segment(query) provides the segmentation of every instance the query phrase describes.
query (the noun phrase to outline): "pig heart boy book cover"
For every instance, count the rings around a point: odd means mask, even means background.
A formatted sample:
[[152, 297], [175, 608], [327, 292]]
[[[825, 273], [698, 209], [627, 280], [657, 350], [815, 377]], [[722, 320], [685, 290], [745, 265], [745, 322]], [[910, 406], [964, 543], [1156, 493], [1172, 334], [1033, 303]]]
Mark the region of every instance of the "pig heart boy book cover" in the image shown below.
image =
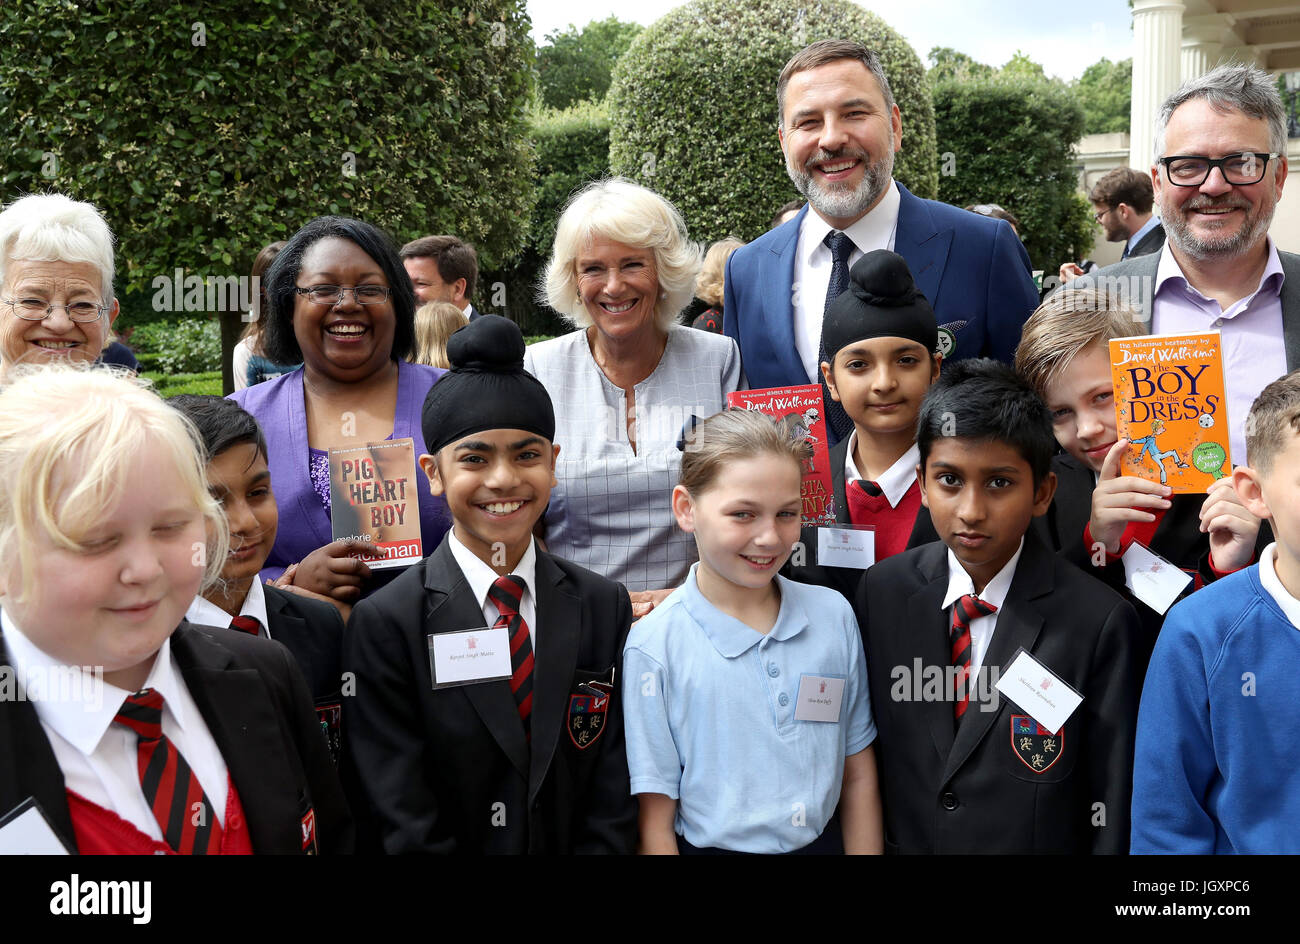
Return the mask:
[[408, 437], [330, 451], [331, 515], [333, 540], [354, 538], [373, 543], [385, 551], [382, 559], [360, 554], [353, 555], [373, 569], [399, 567], [419, 562], [423, 557], [413, 439]]
[[1205, 493], [1209, 485], [1230, 472], [1228, 423], [1219, 331], [1189, 334], [1144, 336], [1112, 339], [1109, 343], [1118, 437], [1128, 439], [1130, 444], [1119, 472], [1169, 485], [1175, 493]]

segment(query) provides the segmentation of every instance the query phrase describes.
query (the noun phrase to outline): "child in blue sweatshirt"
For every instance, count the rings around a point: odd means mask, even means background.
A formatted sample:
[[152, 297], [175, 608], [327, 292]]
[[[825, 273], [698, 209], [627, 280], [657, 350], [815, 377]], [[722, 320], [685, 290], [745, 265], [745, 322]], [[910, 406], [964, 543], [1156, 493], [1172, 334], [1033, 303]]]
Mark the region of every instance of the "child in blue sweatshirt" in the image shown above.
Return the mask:
[[1300, 821], [1300, 729], [1291, 716], [1300, 699], [1300, 483], [1294, 471], [1300, 466], [1300, 373], [1292, 373], [1268, 385], [1255, 401], [1246, 423], [1249, 464], [1233, 471], [1233, 484], [1247, 510], [1271, 523], [1276, 540], [1261, 551], [1259, 563], [1222, 579], [1171, 608], [1154, 650], [1141, 700], [1135, 753], [1131, 852], [1136, 853], [1300, 853], [1300, 836], [1293, 827]]

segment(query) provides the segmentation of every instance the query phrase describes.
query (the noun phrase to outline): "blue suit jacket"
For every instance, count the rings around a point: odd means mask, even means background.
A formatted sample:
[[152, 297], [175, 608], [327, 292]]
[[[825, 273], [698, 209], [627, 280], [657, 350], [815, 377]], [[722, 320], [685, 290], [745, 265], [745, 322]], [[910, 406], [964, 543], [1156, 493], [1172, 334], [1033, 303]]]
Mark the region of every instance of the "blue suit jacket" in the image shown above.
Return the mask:
[[[908, 263], [917, 286], [934, 307], [939, 325], [966, 322], [956, 333], [956, 347], [947, 360], [986, 355], [1010, 363], [1024, 323], [1039, 301], [1026, 251], [1008, 224], [941, 203], [916, 197], [900, 184], [900, 203], [895, 249]], [[800, 227], [809, 209], [806, 205], [795, 218], [732, 253], [726, 266], [723, 331], [739, 344], [745, 373], [753, 389], [820, 382], [806, 375], [795, 346], [792, 282]]]

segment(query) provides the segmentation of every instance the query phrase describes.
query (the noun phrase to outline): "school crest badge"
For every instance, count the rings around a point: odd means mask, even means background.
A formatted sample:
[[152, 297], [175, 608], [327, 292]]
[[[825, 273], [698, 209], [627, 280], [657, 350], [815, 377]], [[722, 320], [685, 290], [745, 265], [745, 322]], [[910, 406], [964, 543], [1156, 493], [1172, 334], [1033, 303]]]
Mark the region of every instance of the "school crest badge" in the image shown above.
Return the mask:
[[587, 689], [592, 694], [571, 694], [566, 725], [570, 739], [578, 749], [585, 750], [591, 747], [599, 738], [605, 729], [610, 701], [610, 686], [587, 685], [582, 687]]
[[1010, 722], [1011, 747], [1021, 762], [1036, 774], [1042, 774], [1058, 761], [1063, 749], [1064, 729], [1058, 734], [1054, 734], [1038, 723], [1030, 716], [1012, 714]]

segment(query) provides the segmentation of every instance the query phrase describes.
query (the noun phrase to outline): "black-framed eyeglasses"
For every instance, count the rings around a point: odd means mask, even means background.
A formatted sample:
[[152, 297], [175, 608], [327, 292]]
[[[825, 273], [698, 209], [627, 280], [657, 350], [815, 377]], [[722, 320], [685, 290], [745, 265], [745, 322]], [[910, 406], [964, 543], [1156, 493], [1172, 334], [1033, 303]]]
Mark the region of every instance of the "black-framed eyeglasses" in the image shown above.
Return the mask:
[[1207, 180], [1210, 173], [1215, 167], [1219, 168], [1226, 182], [1232, 185], [1242, 186], [1254, 184], [1263, 179], [1268, 162], [1281, 156], [1278, 152], [1244, 152], [1217, 159], [1191, 155], [1176, 155], [1158, 159], [1157, 163], [1164, 166], [1167, 179], [1175, 186], [1188, 187], [1199, 187]]
[[1106, 209], [1093, 215], [1093, 219], [1097, 224], [1101, 224], [1104, 217], [1115, 209], [1114, 207], [1107, 207]]
[[313, 303], [332, 306], [341, 303], [346, 293], [350, 291], [359, 305], [377, 304], [386, 300], [391, 294], [391, 288], [374, 284], [365, 284], [353, 287], [346, 287], [335, 285], [324, 284], [307, 287], [295, 287], [295, 293], [307, 296]]
[[12, 313], [21, 319], [36, 322], [42, 321], [49, 317], [56, 308], [65, 310], [70, 320], [77, 323], [92, 323], [98, 321], [108, 309], [104, 306], [88, 301], [73, 302], [65, 305], [52, 305], [41, 299], [29, 298], [25, 299], [0, 299], [5, 304], [9, 305]]

